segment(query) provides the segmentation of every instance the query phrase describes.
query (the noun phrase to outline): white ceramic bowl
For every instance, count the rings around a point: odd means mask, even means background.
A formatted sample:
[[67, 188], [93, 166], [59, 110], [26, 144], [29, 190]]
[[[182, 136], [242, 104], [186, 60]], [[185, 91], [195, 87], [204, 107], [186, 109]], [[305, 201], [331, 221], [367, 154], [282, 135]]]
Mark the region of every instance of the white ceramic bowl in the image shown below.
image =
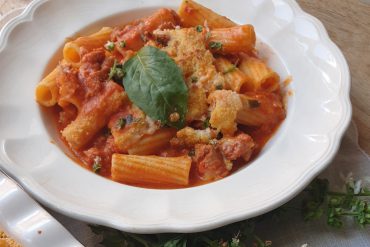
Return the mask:
[[304, 13], [293, 0], [236, 0], [224, 1], [202, 0], [198, 1], [239, 23], [252, 23], [258, 36], [262, 56], [269, 58], [269, 63], [284, 78], [290, 74], [294, 79], [289, 88], [294, 94], [289, 98], [287, 118], [274, 137], [265, 147], [257, 159], [240, 171], [222, 180], [199, 187], [171, 190], [158, 190], [133, 187], [113, 182], [85, 170], [68, 158], [60, 147], [49, 140], [55, 140], [55, 130], [43, 116], [39, 106], [34, 100], [34, 88], [43, 75], [49, 61], [67, 38], [77, 33], [83, 34], [96, 31], [98, 26], [120, 24], [145, 15], [161, 7], [177, 8], [180, 0], [143, 0], [139, 1], [121, 0], [57, 0], [51, 1], [37, 0], [32, 2], [22, 14], [8, 23], [2, 31], [0, 39], [0, 166], [19, 182], [30, 193], [43, 204], [67, 215], [86, 221], [109, 226], [131, 232], [149, 233], [154, 232], [189, 232], [205, 230], [261, 214], [279, 206], [290, 199], [305, 187], [331, 161], [339, 146], [340, 140], [350, 120], [351, 110], [349, 98], [350, 80], [348, 67], [342, 54], [329, 38], [322, 24], [316, 19]]

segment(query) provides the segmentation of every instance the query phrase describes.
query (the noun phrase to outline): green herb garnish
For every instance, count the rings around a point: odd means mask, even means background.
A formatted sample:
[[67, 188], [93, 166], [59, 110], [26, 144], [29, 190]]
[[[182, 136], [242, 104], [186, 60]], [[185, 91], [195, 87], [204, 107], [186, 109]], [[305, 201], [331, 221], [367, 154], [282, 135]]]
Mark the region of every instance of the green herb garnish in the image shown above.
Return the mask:
[[260, 102], [257, 100], [248, 100], [249, 106], [251, 108], [258, 108], [260, 106]]
[[190, 151], [189, 149], [188, 155], [191, 156], [195, 156], [195, 151], [196, 150], [192, 149]]
[[333, 192], [329, 191], [329, 182], [325, 179], [315, 179], [305, 191], [308, 193], [302, 203], [302, 213], [305, 221], [309, 221], [318, 219], [325, 215], [327, 219], [327, 224], [338, 229], [344, 225], [345, 218], [352, 217], [357, 224], [361, 226], [370, 225], [370, 206], [368, 200], [370, 196], [370, 189], [361, 187], [361, 181], [351, 181], [346, 183], [346, 192]]
[[101, 158], [100, 156], [97, 156], [94, 158], [94, 162], [92, 168], [94, 173], [99, 173], [100, 170], [102, 166], [101, 162]]
[[[123, 65], [123, 70], [126, 72], [123, 79], [123, 85], [130, 100], [150, 117], [155, 120], [159, 120], [163, 124], [168, 125], [172, 127], [181, 128], [185, 126], [185, 115], [187, 111], [188, 89], [185, 83], [181, 70], [171, 58], [164, 52], [157, 48], [150, 46], [145, 46], [134, 56]], [[176, 111], [180, 117], [177, 122], [173, 122], [169, 121], [169, 115]]]
[[121, 48], [125, 48], [126, 46], [126, 41], [121, 41], [120, 43], [119, 41], [119, 45]]
[[125, 74], [123, 69], [122, 68], [122, 64], [118, 64], [117, 61], [118, 60], [115, 60], [113, 65], [111, 69], [110, 70], [108, 79], [110, 80], [112, 79], [116, 82], [121, 82]]
[[203, 27], [201, 25], [197, 25], [199, 26], [196, 26], [196, 31], [198, 32], [202, 32], [203, 31]]
[[[289, 212], [293, 212], [296, 216], [296, 210], [302, 210], [304, 219], [308, 221], [318, 219], [324, 216], [327, 216], [327, 225], [335, 227], [343, 227], [345, 219], [351, 218], [361, 226], [366, 226], [370, 224], [370, 209], [368, 201], [370, 198], [370, 189], [362, 187], [360, 181], [350, 181], [346, 183], [346, 192], [335, 192], [329, 191], [329, 182], [325, 179], [315, 179], [304, 191], [301, 196], [273, 211], [269, 213], [212, 230], [203, 232], [186, 234], [156, 234], [148, 235], [128, 233], [102, 226], [90, 226], [93, 232], [102, 236], [103, 239], [101, 244], [106, 247], [125, 246], [192, 247], [251, 247], [249, 246], [264, 247], [275, 246], [272, 241], [264, 241], [256, 235], [256, 227], [261, 223], [270, 223], [277, 223], [283, 216], [290, 217]], [[293, 206], [297, 201], [301, 203], [301, 207]]]
[[115, 46], [114, 42], [110, 41], [108, 41], [104, 46], [106, 50], [111, 51], [113, 51]]
[[213, 41], [209, 43], [209, 47], [214, 50], [221, 50], [223, 48], [223, 44], [220, 42], [215, 42]]
[[116, 72], [117, 64], [117, 60], [114, 60], [114, 63], [111, 69], [110, 70], [108, 80], [111, 80], [114, 76]]
[[198, 77], [194, 76], [191, 76], [191, 81], [192, 83], [196, 83], [198, 81]]
[[205, 129], [209, 127], [210, 127], [210, 119], [208, 116], [205, 121], [203, 123], [203, 128]]
[[123, 117], [121, 118], [119, 118], [116, 125], [117, 129], [121, 129], [124, 128], [127, 122], [125, 118]]
[[216, 90], [222, 90], [223, 89], [223, 85], [221, 84], [217, 84], [215, 87]]
[[235, 65], [231, 65], [233, 66], [229, 66], [231, 67], [227, 69], [223, 72], [224, 75], [232, 72], [236, 70], [237, 67]]

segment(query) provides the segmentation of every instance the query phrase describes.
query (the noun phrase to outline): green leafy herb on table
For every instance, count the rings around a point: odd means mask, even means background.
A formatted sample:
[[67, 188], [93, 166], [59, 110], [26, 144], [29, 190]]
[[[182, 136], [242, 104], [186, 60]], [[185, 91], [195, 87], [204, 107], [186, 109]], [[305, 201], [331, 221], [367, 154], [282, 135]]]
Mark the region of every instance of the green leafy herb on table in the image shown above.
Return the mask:
[[342, 227], [344, 223], [344, 218], [348, 217], [352, 217], [356, 223], [363, 227], [370, 224], [370, 208], [368, 200], [370, 196], [370, 192], [369, 188], [363, 188], [361, 185], [361, 181], [351, 181], [346, 184], [346, 192], [333, 192], [329, 191], [329, 182], [325, 179], [317, 179], [305, 190], [309, 193], [302, 204], [302, 209], [304, 220], [308, 221], [320, 218], [325, 214], [327, 218], [327, 224], [334, 227]]
[[[164, 52], [154, 47], [149, 46], [145, 46], [133, 57], [126, 62], [123, 66], [124, 75], [123, 80], [123, 84], [130, 100], [137, 106], [143, 110], [148, 116], [155, 120], [160, 120], [162, 124], [178, 128], [184, 127], [185, 123], [185, 115], [187, 111], [188, 90], [183, 78], [182, 71], [170, 57]], [[170, 116], [176, 112], [180, 118], [174, 120]]]
[[143, 235], [127, 233], [100, 226], [90, 226], [95, 234], [103, 235], [103, 239], [101, 244], [107, 247], [116, 247], [120, 246], [133, 247], [186, 247], [190, 246], [195, 247], [241, 247], [255, 246], [256, 247], [266, 247], [271, 246], [268, 240], [265, 242], [254, 235], [254, 220], [247, 220], [213, 230], [199, 233], [181, 234], [161, 234]]
[[[93, 232], [103, 236], [101, 244], [107, 247], [116, 247], [120, 246], [131, 247], [141, 246], [146, 247], [216, 247], [266, 247], [273, 246], [272, 241], [263, 241], [255, 234], [255, 226], [268, 219], [278, 219], [289, 212], [289, 210], [297, 210], [297, 208], [293, 208], [288, 205], [283, 206], [267, 214], [209, 231], [197, 233], [183, 234], [155, 234], [147, 235], [127, 233], [101, 226], [91, 226]], [[307, 188], [303, 193], [301, 208], [298, 208], [302, 213], [304, 221], [310, 221], [319, 219], [326, 216], [328, 225], [336, 228], [344, 226], [344, 218], [352, 217], [362, 228], [370, 224], [370, 208], [367, 200], [370, 198], [370, 190], [361, 186], [361, 181], [350, 181], [346, 183], [346, 192], [333, 192], [329, 191], [329, 182], [325, 179], [315, 179]]]

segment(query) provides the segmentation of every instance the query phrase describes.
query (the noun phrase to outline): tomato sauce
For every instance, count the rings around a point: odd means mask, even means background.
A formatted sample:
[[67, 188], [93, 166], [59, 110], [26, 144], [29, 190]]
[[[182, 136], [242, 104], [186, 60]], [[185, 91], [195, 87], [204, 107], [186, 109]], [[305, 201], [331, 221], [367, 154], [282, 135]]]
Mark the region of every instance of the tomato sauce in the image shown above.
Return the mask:
[[[83, 150], [77, 150], [70, 148], [68, 144], [61, 135], [60, 132], [65, 127], [65, 123], [60, 123], [60, 115], [62, 112], [62, 108], [54, 108], [54, 110], [49, 113], [51, 118], [54, 119], [55, 126], [58, 130], [60, 140], [62, 140], [65, 146], [70, 150], [73, 155], [72, 159], [83, 167], [91, 171], [93, 170], [93, 162], [95, 157], [98, 156], [102, 157], [102, 166], [99, 172], [99, 175], [111, 180], [111, 157], [113, 153], [118, 152], [114, 146], [113, 139], [108, 128], [104, 128]], [[282, 112], [278, 117], [276, 116], [272, 119], [270, 124], [268, 125], [258, 127], [238, 126], [238, 128], [252, 137], [256, 145], [251, 158], [247, 163], [241, 159], [234, 161], [234, 165], [230, 173], [234, 173], [250, 163], [256, 158], [263, 148], [264, 146], [271, 138], [277, 130], [284, 119], [284, 113]], [[189, 177], [189, 185], [185, 186], [157, 184], [134, 184], [134, 186], [156, 189], [170, 189], [192, 187], [206, 184], [210, 182], [205, 180], [200, 177], [195, 165], [192, 165]], [[174, 157], [184, 155], [189, 153], [191, 149], [177, 149], [169, 146], [156, 155]]]

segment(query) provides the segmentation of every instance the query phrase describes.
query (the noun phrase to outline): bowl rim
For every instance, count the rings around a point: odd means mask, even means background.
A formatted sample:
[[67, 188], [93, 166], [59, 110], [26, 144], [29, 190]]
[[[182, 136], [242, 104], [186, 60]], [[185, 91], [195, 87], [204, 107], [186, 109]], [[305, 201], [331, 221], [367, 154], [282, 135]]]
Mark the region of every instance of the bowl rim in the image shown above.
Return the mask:
[[[335, 43], [330, 39], [326, 30], [322, 23], [316, 18], [308, 14], [302, 10], [298, 3], [292, 0], [281, 0], [288, 4], [293, 11], [295, 17], [303, 17], [313, 24], [318, 32], [319, 36], [319, 40], [333, 52], [340, 65], [343, 74], [342, 83], [339, 94], [341, 106], [343, 107], [343, 113], [337, 127], [329, 133], [330, 137], [330, 144], [325, 154], [320, 159], [315, 161], [315, 165], [306, 170], [300, 178], [295, 180], [297, 183], [292, 185], [290, 191], [286, 195], [280, 196], [279, 200], [273, 199], [274, 202], [263, 208], [252, 212], [235, 212], [230, 216], [221, 215], [207, 221], [188, 224], [179, 224], [179, 222], [161, 222], [157, 224], [137, 225], [127, 224], [122, 222], [109, 220], [103, 218], [81, 213], [67, 208], [56, 202], [46, 198], [40, 191], [41, 187], [34, 183], [25, 176], [20, 176], [22, 172], [15, 169], [10, 169], [8, 166], [0, 165], [2, 168], [16, 180], [34, 197], [45, 205], [59, 212], [80, 220], [104, 225], [131, 232], [143, 233], [174, 232], [193, 232], [207, 230], [234, 222], [239, 220], [253, 217], [267, 212], [285, 203], [295, 196], [311, 182], [313, 178], [323, 171], [334, 157], [340, 146], [341, 139], [350, 123], [352, 112], [350, 100], [350, 73], [348, 65], [344, 56]], [[24, 22], [32, 22], [34, 14], [37, 8], [50, 0], [33, 0], [24, 10], [21, 14], [11, 20], [4, 26], [0, 32], [0, 54], [6, 47], [9, 36], [16, 26]], [[282, 194], [286, 193], [283, 190]]]

